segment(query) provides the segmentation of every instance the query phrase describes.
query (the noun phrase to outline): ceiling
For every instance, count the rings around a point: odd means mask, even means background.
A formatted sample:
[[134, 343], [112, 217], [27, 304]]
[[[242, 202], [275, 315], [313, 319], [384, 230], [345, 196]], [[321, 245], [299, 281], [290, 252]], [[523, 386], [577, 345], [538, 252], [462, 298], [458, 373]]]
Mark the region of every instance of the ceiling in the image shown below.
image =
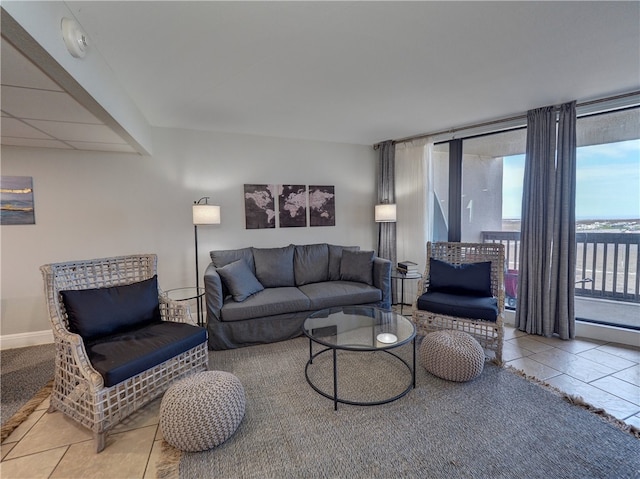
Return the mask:
[[[573, 100], [584, 101], [640, 89], [640, 2], [196, 2], [76, 1], [65, 3], [89, 37], [88, 56], [97, 51], [113, 71], [119, 83], [151, 126], [240, 133], [358, 144], [369, 144], [521, 114], [528, 109]], [[2, 41], [2, 143], [128, 152], [128, 143], [96, 118]]]
[[2, 144], [6, 145], [50, 148], [126, 152], [136, 152], [133, 147], [73, 98], [3, 38], [1, 45], [1, 96], [2, 116], [1, 120]]

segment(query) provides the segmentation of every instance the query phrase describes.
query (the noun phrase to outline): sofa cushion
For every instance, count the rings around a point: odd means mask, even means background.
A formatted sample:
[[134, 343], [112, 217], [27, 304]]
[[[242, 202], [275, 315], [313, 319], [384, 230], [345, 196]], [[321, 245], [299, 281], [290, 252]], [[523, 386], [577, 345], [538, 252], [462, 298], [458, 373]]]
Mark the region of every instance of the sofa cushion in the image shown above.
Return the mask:
[[359, 282], [337, 281], [330, 281], [328, 282], [316, 283], [304, 285], [299, 288], [310, 300], [310, 306], [312, 310], [316, 310], [339, 306], [358, 304], [376, 303], [382, 300], [382, 294], [381, 290], [369, 285]]
[[263, 285], [259, 282], [243, 258], [228, 264], [216, 270], [224, 282], [234, 301], [241, 302], [245, 300], [250, 296], [264, 289]]
[[176, 356], [206, 341], [206, 329], [183, 323], [163, 321], [139, 328], [89, 341], [85, 345], [89, 359], [92, 365], [103, 377], [105, 386], [109, 387], [114, 385]]
[[79, 290], [66, 290], [60, 292], [68, 317], [70, 331], [79, 334], [87, 340], [97, 337], [113, 334], [148, 324], [161, 321], [158, 293], [157, 276], [153, 275], [150, 279], [130, 284], [104, 288], [98, 288]]
[[278, 288], [268, 288], [248, 298], [245, 302], [239, 303], [227, 300], [224, 305], [221, 311], [221, 320], [225, 322], [236, 321], [288, 313], [293, 313], [302, 311], [306, 311], [310, 309], [310, 299], [296, 287], [280, 287]]
[[434, 313], [471, 319], [480, 319], [494, 322], [497, 320], [498, 312], [497, 300], [493, 297], [486, 297], [450, 294], [438, 292], [427, 292], [420, 296], [417, 301], [417, 306], [419, 310], [429, 311]]
[[294, 249], [294, 245], [290, 245], [286, 247], [276, 248], [252, 248], [253, 252], [256, 271], [256, 277], [265, 288], [295, 286], [295, 280], [293, 263]]
[[295, 246], [294, 259], [294, 268], [295, 282], [297, 286], [312, 283], [327, 281], [329, 276], [329, 255], [328, 244], [322, 244], [300, 245]]
[[226, 265], [241, 259], [244, 259], [252, 272], [255, 273], [255, 267], [252, 248], [248, 247], [244, 248], [231, 250], [219, 250], [210, 252], [210, 256], [213, 263], [216, 268], [224, 267]]
[[429, 291], [453, 294], [457, 294], [481, 296], [487, 297], [492, 296], [491, 285], [491, 262], [470, 263], [458, 265], [452, 264], [432, 258], [430, 258], [429, 285]]
[[372, 285], [373, 283], [373, 269], [374, 251], [359, 251], [343, 250], [340, 268], [340, 279], [344, 281], [354, 281]]
[[340, 268], [342, 256], [342, 252], [345, 250], [353, 251], [357, 251], [361, 248], [358, 246], [348, 246], [332, 245], [328, 245], [329, 255], [329, 274], [328, 279], [331, 281], [336, 280], [340, 280]]

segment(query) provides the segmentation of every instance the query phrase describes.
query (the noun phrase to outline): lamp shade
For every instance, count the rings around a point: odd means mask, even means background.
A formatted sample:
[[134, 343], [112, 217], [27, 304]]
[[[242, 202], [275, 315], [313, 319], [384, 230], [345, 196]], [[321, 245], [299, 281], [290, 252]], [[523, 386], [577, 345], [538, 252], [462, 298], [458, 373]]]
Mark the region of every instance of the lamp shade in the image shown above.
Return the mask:
[[206, 204], [194, 204], [192, 208], [193, 208], [193, 225], [207, 225], [220, 224], [220, 207], [218, 206]]
[[379, 204], [375, 206], [375, 222], [396, 222], [396, 204]]

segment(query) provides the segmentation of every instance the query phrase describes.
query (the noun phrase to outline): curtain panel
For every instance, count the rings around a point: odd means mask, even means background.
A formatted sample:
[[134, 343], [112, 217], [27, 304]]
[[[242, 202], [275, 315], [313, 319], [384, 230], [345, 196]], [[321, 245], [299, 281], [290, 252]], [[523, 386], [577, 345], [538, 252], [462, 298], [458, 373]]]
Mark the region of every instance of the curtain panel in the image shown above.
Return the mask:
[[[391, 139], [380, 144], [379, 149], [378, 174], [377, 177], [377, 200], [378, 204], [388, 203], [395, 204], [395, 145]], [[378, 249], [377, 253], [379, 257], [389, 259], [394, 268], [397, 262], [396, 251], [396, 222], [382, 222], [378, 224]]]
[[521, 241], [516, 316], [516, 327], [531, 334], [550, 336], [556, 333], [564, 340], [575, 337], [574, 297], [575, 255], [575, 179], [576, 143], [575, 126], [575, 101], [560, 106], [558, 122], [556, 118], [558, 109], [554, 107], [546, 107], [528, 111], [527, 119], [527, 137], [521, 221]]
[[[397, 239], [397, 256], [400, 261], [409, 260], [418, 264], [418, 271], [423, 272], [425, 267], [426, 259], [426, 243], [432, 239], [432, 231], [434, 202], [432, 166], [432, 154], [433, 144], [429, 138], [396, 144], [395, 163], [396, 185], [397, 223], [396, 227]], [[411, 303], [417, 297], [417, 281], [405, 281], [405, 297], [398, 300], [405, 303]]]

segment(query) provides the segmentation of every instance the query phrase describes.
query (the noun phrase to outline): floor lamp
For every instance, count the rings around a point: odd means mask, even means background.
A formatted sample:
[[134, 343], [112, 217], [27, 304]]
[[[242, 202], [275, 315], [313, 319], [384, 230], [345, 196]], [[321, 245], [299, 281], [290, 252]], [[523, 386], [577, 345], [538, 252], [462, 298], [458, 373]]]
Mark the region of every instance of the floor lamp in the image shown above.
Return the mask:
[[[381, 223], [378, 229], [378, 256], [383, 257], [390, 256], [387, 258], [393, 261], [392, 254], [384, 254], [387, 253], [383, 247], [383, 240], [389, 236], [389, 230], [383, 223], [395, 223], [397, 220], [397, 211], [396, 204], [391, 204], [387, 202], [375, 205], [374, 218], [376, 223]], [[392, 279], [392, 296], [396, 296], [396, 281]], [[383, 234], [383, 227], [387, 233], [388, 234]], [[400, 300], [403, 302], [404, 298]], [[393, 297], [392, 298], [392, 304], [393, 302]]]
[[220, 224], [220, 207], [208, 204], [209, 197], [203, 197], [194, 202], [192, 209], [194, 229], [195, 247], [195, 260], [196, 282], [197, 320], [198, 325], [204, 325], [204, 321], [202, 319], [202, 295], [200, 295], [198, 257], [198, 226]]

